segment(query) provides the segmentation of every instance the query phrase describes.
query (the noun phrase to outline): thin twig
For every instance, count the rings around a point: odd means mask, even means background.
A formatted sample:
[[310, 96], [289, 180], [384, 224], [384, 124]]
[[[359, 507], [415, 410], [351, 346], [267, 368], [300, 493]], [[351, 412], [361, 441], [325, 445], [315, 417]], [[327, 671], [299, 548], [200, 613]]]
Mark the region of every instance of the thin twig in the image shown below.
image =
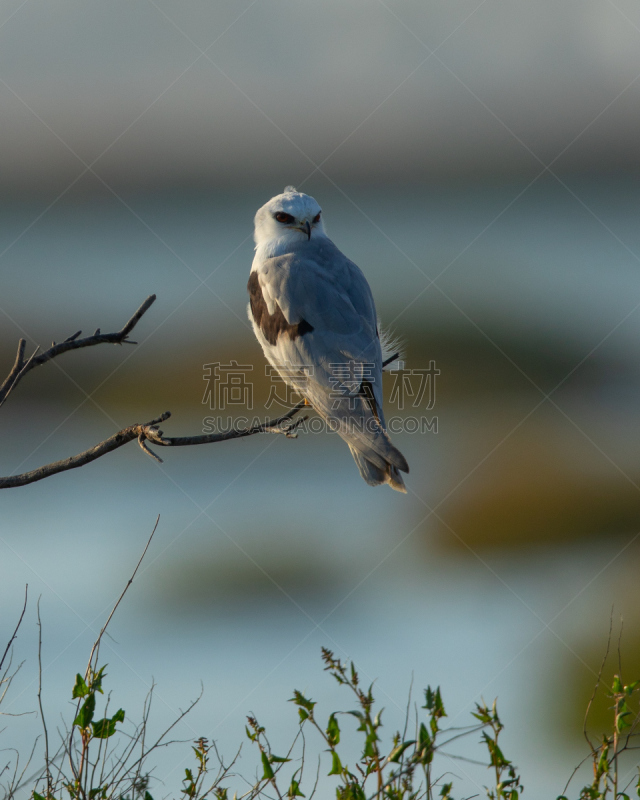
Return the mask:
[[[107, 439], [76, 455], [47, 464], [25, 473], [0, 478], [0, 489], [27, 485], [58, 473], [83, 466], [136, 439], [144, 453], [162, 464], [162, 459], [147, 446], [148, 441], [160, 446], [187, 446], [222, 442], [266, 432], [278, 433], [294, 439], [297, 435], [296, 430], [308, 417], [303, 417], [291, 423], [292, 418], [306, 403], [302, 401], [282, 417], [246, 428], [235, 429], [222, 433], [199, 435], [187, 437], [164, 438], [162, 431], [156, 426], [171, 416], [168, 411], [147, 423], [131, 425], [119, 431]], [[13, 367], [0, 387], [0, 407], [25, 375], [34, 368], [66, 352], [103, 343], [132, 343], [128, 336], [156, 299], [156, 295], [150, 295], [118, 332], [102, 334], [99, 327], [91, 337], [79, 338], [82, 331], [77, 331], [62, 342], [55, 343], [45, 352], [38, 354], [39, 348], [25, 361], [26, 341], [20, 338]], [[385, 366], [399, 357], [395, 354], [385, 361]]]
[[306, 415], [291, 423], [292, 418], [306, 404], [302, 401], [282, 417], [246, 428], [234, 429], [227, 432], [186, 437], [164, 438], [163, 432], [156, 426], [171, 416], [169, 410], [147, 423], [131, 425], [92, 447], [74, 456], [44, 465], [30, 472], [0, 478], [0, 489], [13, 488], [26, 485], [65, 471], [81, 467], [137, 439], [144, 452], [156, 460], [163, 461], [145, 445], [145, 440], [160, 446], [186, 446], [216, 443], [232, 440], [262, 433], [280, 433], [289, 438], [296, 438], [296, 428], [307, 420]]
[[292, 419], [306, 404], [304, 400], [298, 403], [295, 407], [279, 418], [252, 426], [248, 428], [232, 429], [226, 432], [183, 437], [164, 438], [162, 431], [152, 427], [144, 431], [145, 438], [158, 445], [165, 446], [188, 446], [215, 443], [226, 441], [266, 432], [281, 433], [289, 438], [295, 438], [295, 432], [297, 427], [306, 421], [307, 417], [303, 417], [292, 423], [287, 425]]
[[588, 718], [599, 687], [601, 682], [603, 672], [609, 653], [611, 643], [613, 623], [613, 608], [611, 608], [610, 625], [605, 653], [601, 663], [596, 682], [591, 696], [586, 709], [583, 724], [583, 735], [590, 749], [590, 755], [582, 759], [578, 765], [574, 768], [565, 785], [562, 794], [566, 794], [568, 788], [579, 769], [588, 759], [596, 756], [597, 751], [590, 739], [588, 734], [587, 727]]
[[8, 386], [5, 391], [0, 400], [0, 406], [2, 406], [11, 392], [19, 382], [25, 373], [30, 370], [34, 360], [38, 353], [40, 348], [38, 346], [26, 362], [24, 362], [22, 367]]
[[157, 529], [159, 523], [160, 515], [158, 515], [152, 531], [140, 557], [132, 574], [109, 615], [92, 647], [88, 663], [86, 674], [86, 678], [88, 681], [92, 667], [95, 653], [95, 659], [94, 672], [97, 665], [97, 661], [101, 639], [118, 607], [132, 583], [151, 543], [153, 537]]
[[0, 489], [23, 486], [61, 472], [83, 466], [137, 438], [144, 429], [151, 427], [169, 417], [170, 413], [166, 412], [148, 423], [129, 426], [91, 448], [77, 455], [48, 464], [26, 473], [0, 478]]
[[24, 354], [26, 346], [26, 340], [20, 338], [15, 361], [13, 366], [7, 377], [0, 387], [0, 398], [4, 399], [12, 387], [17, 375], [19, 374], [24, 364]]
[[24, 360], [25, 342], [22, 338], [19, 343], [15, 362], [9, 374], [0, 387], [0, 407], [8, 395], [25, 375], [34, 368], [41, 365], [66, 352], [73, 350], [105, 343], [120, 344], [126, 343], [135, 344], [128, 339], [129, 334], [156, 299], [156, 295], [152, 294], [146, 299], [120, 331], [105, 334], [99, 333], [99, 329], [91, 336], [79, 339], [80, 330], [62, 342], [53, 344], [48, 350], [36, 356], [37, 349], [28, 361]]
[[623, 619], [621, 616], [620, 621], [620, 627], [617, 646], [618, 666], [618, 674], [621, 680], [622, 678], [622, 665], [621, 648], [621, 644], [623, 632]]
[[[132, 583], [147, 551], [159, 523], [160, 516], [158, 515], [154, 527], [132, 574], [111, 611], [106, 621], [102, 627], [93, 645], [91, 650], [85, 675], [85, 680], [88, 685], [91, 679], [91, 673], [97, 671], [97, 661], [99, 653], [99, 645], [104, 634], [119, 605]], [[72, 725], [68, 735], [67, 747], [66, 747], [70, 765], [75, 781], [79, 781], [83, 771], [86, 748], [86, 742], [83, 737], [82, 743], [83, 747], [81, 757], [80, 767], [77, 770], [73, 761], [73, 740], [76, 726]], [[81, 702], [81, 697], [77, 704], [76, 713], [77, 715]]]
[[190, 713], [200, 700], [203, 694], [203, 688], [197, 698], [191, 702], [185, 710], [181, 710], [177, 717], [164, 731], [147, 750], [142, 752], [141, 756], [128, 768], [131, 771], [139, 766], [154, 750], [169, 746], [181, 740], [173, 740], [163, 741], [168, 734]]
[[604, 668], [609, 654], [611, 643], [613, 624], [613, 608], [611, 608], [610, 625], [605, 653], [601, 663], [594, 689], [586, 709], [583, 725], [583, 734], [593, 754], [595, 755], [596, 751], [588, 735], [587, 726], [588, 717], [598, 689], [600, 685]]
[[22, 611], [17, 624], [13, 633], [5, 649], [2, 659], [0, 659], [0, 671], [12, 644], [16, 637], [19, 629], [24, 617], [26, 610], [27, 605], [28, 589], [28, 583], [25, 587], [25, 596]]
[[52, 778], [50, 769], [48, 732], [42, 704], [42, 627], [40, 613], [40, 598], [38, 598], [37, 605], [37, 619], [39, 631], [38, 650], [38, 701], [41, 719], [44, 731], [45, 757], [45, 762], [47, 789], [46, 798], [52, 798]]
[[589, 753], [581, 759], [581, 760], [575, 767], [566, 783], [562, 792], [563, 795], [566, 795], [568, 788], [572, 781], [575, 776], [582, 766], [588, 761], [593, 758], [593, 754]]

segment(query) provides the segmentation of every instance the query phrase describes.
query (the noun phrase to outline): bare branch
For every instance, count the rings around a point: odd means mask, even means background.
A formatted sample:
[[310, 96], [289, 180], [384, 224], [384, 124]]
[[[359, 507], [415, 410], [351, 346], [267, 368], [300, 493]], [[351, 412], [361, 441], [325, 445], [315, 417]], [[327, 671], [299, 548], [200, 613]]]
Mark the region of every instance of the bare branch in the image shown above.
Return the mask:
[[223, 433], [208, 434], [186, 437], [163, 438], [163, 432], [156, 427], [150, 427], [145, 431], [145, 435], [148, 440], [158, 445], [165, 446], [190, 446], [194, 445], [216, 443], [235, 439], [266, 432], [280, 433], [289, 438], [296, 438], [296, 428], [306, 420], [306, 416], [291, 423], [293, 416], [306, 405], [304, 399], [284, 415], [274, 420], [258, 424], [248, 428], [232, 429]]
[[28, 584], [25, 587], [25, 597], [23, 606], [22, 611], [15, 629], [5, 649], [2, 659], [0, 659], [0, 670], [4, 662], [12, 644], [16, 637], [24, 617], [27, 605], [28, 591]]
[[83, 466], [137, 439], [145, 452], [157, 460], [163, 461], [145, 445], [145, 439], [160, 446], [184, 446], [222, 442], [266, 432], [280, 433], [292, 439], [296, 436], [295, 429], [308, 418], [303, 417], [294, 422], [290, 422], [294, 415], [306, 404], [302, 401], [282, 417], [247, 428], [235, 429], [222, 433], [201, 435], [188, 437], [164, 438], [163, 432], [156, 426], [171, 416], [169, 410], [147, 423], [131, 425], [92, 447], [74, 456], [45, 465], [31, 471], [14, 476], [0, 477], [0, 489], [13, 488], [30, 484], [58, 473]]
[[49, 744], [48, 733], [42, 702], [42, 626], [40, 614], [40, 598], [38, 598], [37, 605], [37, 617], [39, 633], [38, 646], [38, 702], [40, 714], [44, 732], [45, 758], [45, 765], [47, 788], [47, 798], [52, 797], [52, 777], [50, 769]]
[[97, 664], [99, 648], [102, 637], [118, 607], [134, 580], [136, 575], [150, 545], [159, 523], [160, 515], [158, 515], [155, 524], [141, 555], [132, 574], [111, 611], [98, 636], [93, 645], [90, 655], [86, 672], [86, 679], [88, 679], [92, 670], [97, 672]]
[[156, 299], [156, 294], [149, 296], [133, 315], [121, 330], [113, 333], [102, 334], [98, 328], [92, 336], [79, 339], [81, 331], [78, 331], [60, 343], [53, 343], [49, 349], [37, 356], [37, 351], [25, 362], [24, 355], [26, 343], [22, 338], [19, 342], [18, 349], [15, 362], [9, 374], [0, 387], [0, 406], [3, 404], [9, 394], [26, 374], [34, 368], [49, 361], [62, 354], [69, 351], [105, 343], [120, 344], [126, 343], [131, 344], [136, 344], [128, 339], [129, 334]]
[[[292, 423], [292, 419], [305, 404], [304, 400], [282, 417], [246, 428], [234, 429], [227, 432], [186, 437], [164, 438], [163, 433], [157, 426], [171, 416], [169, 410], [147, 423], [131, 425], [119, 431], [107, 439], [78, 454], [37, 468], [29, 472], [0, 478], [0, 489], [22, 486], [44, 479], [58, 473], [83, 466], [136, 439], [145, 454], [162, 464], [162, 459], [148, 447], [147, 441], [163, 447], [217, 443], [266, 432], [280, 433], [290, 438], [297, 437], [296, 428], [308, 418], [305, 416]], [[23, 377], [33, 368], [49, 361], [65, 352], [104, 343], [122, 344], [131, 342], [127, 337], [156, 299], [156, 295], [150, 295], [132, 316], [121, 330], [113, 333], [101, 334], [99, 327], [92, 336], [80, 338], [81, 331], [76, 332], [60, 343], [55, 343], [44, 353], [38, 354], [38, 347], [29, 358], [25, 359], [26, 341], [20, 339], [14, 365], [0, 388], [0, 407]], [[396, 353], [387, 363], [398, 358]]]
[[79, 454], [38, 468], [29, 472], [18, 475], [0, 478], [0, 488], [11, 488], [28, 484], [67, 470], [83, 466], [137, 438], [143, 430], [162, 421], [170, 416], [169, 411], [149, 423], [142, 425], [133, 425], [122, 430], [91, 448]]
[[17, 355], [12, 369], [0, 388], [0, 403], [4, 399], [13, 386], [18, 375], [22, 369], [24, 364], [24, 355], [26, 344], [26, 340], [20, 338], [18, 345]]

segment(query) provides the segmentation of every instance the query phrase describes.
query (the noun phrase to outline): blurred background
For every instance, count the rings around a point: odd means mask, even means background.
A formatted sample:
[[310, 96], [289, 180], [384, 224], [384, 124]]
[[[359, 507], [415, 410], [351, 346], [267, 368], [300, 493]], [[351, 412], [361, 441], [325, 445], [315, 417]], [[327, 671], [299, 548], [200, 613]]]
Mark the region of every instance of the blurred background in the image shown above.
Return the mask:
[[[640, 676], [638, 569], [640, 565], [640, 313], [639, 260], [640, 7], [629, 0], [507, 2], [503, 0], [266, 2], [4, 0], [0, 7], [0, 362], [8, 373], [19, 337], [42, 348], [79, 330], [117, 330], [152, 291], [159, 298], [135, 330], [136, 347], [99, 347], [68, 355], [30, 374], [1, 410], [1, 475], [19, 473], [82, 450], [127, 425], [172, 411], [166, 435], [199, 434], [208, 415], [204, 364], [239, 362], [253, 386], [253, 409], [235, 405], [222, 416], [263, 415], [270, 387], [245, 311], [254, 211], [288, 183], [315, 196], [323, 208], [329, 235], [367, 274], [384, 324], [405, 341], [404, 373], [387, 376], [388, 416], [437, 420], [437, 428], [393, 436], [411, 464], [407, 496], [364, 485], [345, 445], [333, 435], [265, 436], [207, 447], [166, 450], [159, 466], [132, 444], [84, 468], [2, 494], [0, 642], [8, 641], [29, 583], [29, 608], [15, 648], [15, 663], [26, 660], [2, 708], [6, 713], [32, 712], [37, 706], [36, 598], [41, 596], [44, 707], [55, 730], [97, 632], [126, 582], [159, 513], [160, 523], [140, 575], [115, 617], [102, 650], [115, 703], [135, 719], [153, 679], [157, 685], [152, 724], [157, 731], [204, 688], [203, 699], [175, 735], [214, 737], [229, 758], [243, 741], [244, 715], [254, 712], [282, 750], [297, 728], [295, 709], [286, 703], [295, 687], [311, 695], [325, 712], [351, 706], [322, 672], [320, 645], [354, 661], [386, 707], [388, 734], [402, 724], [410, 686], [441, 685], [451, 724], [466, 724], [475, 700], [497, 697], [505, 724], [504, 752], [520, 766], [529, 797], [556, 797], [584, 752], [582, 721], [614, 621], [614, 652], [622, 616], [623, 679]], [[457, 797], [481, 793], [488, 771], [443, 757]], [[188, 747], [162, 754], [153, 796], [175, 791], [183, 774]], [[26, 750], [41, 727], [32, 714], [13, 719], [0, 736], [0, 746]], [[415, 397], [415, 376], [433, 361], [439, 370], [433, 408]], [[393, 389], [398, 381], [414, 390], [401, 408]], [[479, 758], [476, 736], [458, 752]], [[594, 708], [593, 730], [605, 730], [601, 707]], [[256, 759], [245, 752], [239, 768], [250, 772]]]

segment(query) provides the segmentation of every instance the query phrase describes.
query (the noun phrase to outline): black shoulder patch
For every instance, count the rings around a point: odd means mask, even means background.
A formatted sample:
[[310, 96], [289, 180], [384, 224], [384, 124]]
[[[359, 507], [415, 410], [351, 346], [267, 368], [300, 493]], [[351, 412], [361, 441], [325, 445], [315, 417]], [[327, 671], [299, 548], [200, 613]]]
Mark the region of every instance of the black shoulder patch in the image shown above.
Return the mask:
[[279, 335], [286, 335], [292, 340], [311, 332], [315, 329], [312, 325], [303, 319], [298, 323], [292, 324], [288, 323], [281, 309], [276, 302], [274, 313], [270, 315], [264, 299], [257, 272], [253, 271], [250, 275], [247, 287], [250, 297], [250, 305], [254, 321], [265, 337], [269, 344], [276, 345]]

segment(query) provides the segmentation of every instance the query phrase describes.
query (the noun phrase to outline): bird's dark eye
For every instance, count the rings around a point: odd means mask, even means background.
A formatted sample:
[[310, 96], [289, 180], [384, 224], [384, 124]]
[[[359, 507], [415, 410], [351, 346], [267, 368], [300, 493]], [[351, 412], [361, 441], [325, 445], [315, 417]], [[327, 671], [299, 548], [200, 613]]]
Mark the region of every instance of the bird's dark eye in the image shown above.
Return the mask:
[[314, 217], [313, 222], [315, 224], [316, 224], [320, 221], [321, 213], [322, 212], [318, 212], [318, 214]]
[[284, 212], [280, 211], [280, 212], [275, 213], [274, 218], [279, 222], [285, 224], [290, 224], [295, 221], [293, 216]]

